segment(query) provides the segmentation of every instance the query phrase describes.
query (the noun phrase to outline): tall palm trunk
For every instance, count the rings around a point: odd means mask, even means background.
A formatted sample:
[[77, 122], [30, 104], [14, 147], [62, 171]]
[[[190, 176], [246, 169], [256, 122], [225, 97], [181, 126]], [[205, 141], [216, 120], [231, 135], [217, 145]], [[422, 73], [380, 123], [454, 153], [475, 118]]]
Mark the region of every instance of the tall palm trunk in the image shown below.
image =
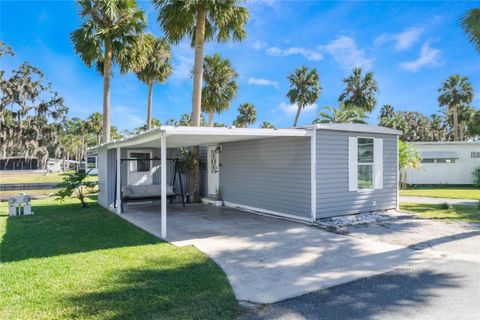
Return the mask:
[[297, 124], [300, 114], [302, 107], [299, 103], [298, 107], [294, 121], [293, 127], [296, 127], [297, 125]]
[[458, 116], [458, 111], [457, 106], [454, 106], [452, 112], [453, 110], [453, 125], [454, 137], [454, 141], [459, 141], [459, 136]]
[[[191, 126], [200, 126], [201, 104], [203, 73], [203, 57], [205, 33], [205, 25], [206, 15], [205, 10], [200, 3], [197, 7], [197, 22], [195, 36], [195, 47], [194, 70], [194, 79], [192, 101], [192, 109]], [[199, 183], [200, 173], [199, 160], [197, 164], [191, 169], [189, 182], [190, 196], [192, 202], [197, 202], [200, 200]], [[199, 156], [199, 147], [195, 145], [192, 149], [192, 154], [194, 158], [198, 160]]]
[[97, 147], [98, 146], [99, 146], [101, 142], [100, 135], [101, 134], [96, 134]]
[[148, 84], [148, 97], [147, 116], [147, 128], [148, 130], [151, 129], [152, 119], [152, 104], [153, 86], [153, 81], [150, 80]]
[[204, 50], [205, 27], [206, 15], [205, 10], [202, 5], [197, 5], [197, 20], [195, 36], [195, 46], [194, 69], [194, 81], [193, 85], [192, 106], [192, 113], [191, 126], [200, 126], [201, 102], [202, 94], [202, 90]]
[[103, 132], [103, 141], [106, 143], [110, 141], [110, 85], [112, 66], [112, 45], [110, 39], [106, 39], [105, 42], [104, 72], [103, 71], [104, 82], [103, 86], [104, 91], [103, 100], [103, 125], [104, 123]]
[[210, 111], [208, 115], [208, 125], [209, 127], [213, 127], [214, 113], [213, 111]]

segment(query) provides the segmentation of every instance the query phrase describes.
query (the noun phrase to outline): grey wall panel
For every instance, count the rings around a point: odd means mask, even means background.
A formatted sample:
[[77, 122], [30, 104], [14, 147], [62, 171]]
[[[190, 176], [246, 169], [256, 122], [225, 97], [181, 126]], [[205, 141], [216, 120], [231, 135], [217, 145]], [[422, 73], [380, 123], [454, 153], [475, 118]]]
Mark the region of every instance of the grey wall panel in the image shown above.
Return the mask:
[[310, 146], [310, 137], [277, 137], [273, 138], [227, 143], [223, 144], [220, 156], [220, 186], [222, 190], [224, 200], [230, 202], [242, 205], [310, 218], [311, 203]]
[[[317, 156], [316, 172], [317, 178], [316, 182], [317, 202], [317, 218], [351, 214], [370, 211], [391, 209], [396, 207], [397, 185], [397, 165], [396, 136], [388, 135], [321, 130], [317, 130], [316, 142]], [[351, 136], [360, 136], [378, 138], [383, 139], [383, 189], [362, 192], [354, 191], [349, 191], [348, 172], [348, 138]]]
[[107, 201], [106, 205], [108, 209], [108, 207], [113, 207], [114, 201], [115, 190], [116, 180], [116, 149], [109, 149], [107, 152]]

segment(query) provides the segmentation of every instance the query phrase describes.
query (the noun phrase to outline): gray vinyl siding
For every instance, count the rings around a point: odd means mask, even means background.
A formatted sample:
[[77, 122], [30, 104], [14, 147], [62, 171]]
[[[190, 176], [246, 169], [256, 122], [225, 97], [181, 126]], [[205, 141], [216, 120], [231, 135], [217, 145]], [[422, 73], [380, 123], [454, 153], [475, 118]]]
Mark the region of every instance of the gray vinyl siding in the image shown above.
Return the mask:
[[[317, 218], [352, 214], [371, 211], [391, 209], [396, 207], [397, 189], [397, 151], [396, 147], [397, 139], [396, 135], [389, 135], [365, 133], [333, 131], [327, 130], [317, 130], [316, 137], [316, 166]], [[348, 138], [351, 136], [357, 136], [379, 138], [383, 139], [383, 189], [374, 190], [363, 192], [353, 191], [349, 191], [348, 169]], [[376, 201], [376, 205], [373, 205], [372, 201]]]
[[223, 195], [224, 201], [246, 206], [269, 210], [287, 214], [310, 218], [311, 204], [310, 145], [310, 138], [300, 137], [278, 137], [272, 138], [235, 142], [222, 144], [222, 150], [220, 154], [220, 185]]
[[110, 149], [106, 151], [107, 153], [107, 163], [108, 167], [107, 174], [107, 185], [106, 189], [107, 195], [107, 200], [106, 207], [108, 208], [113, 207], [114, 203], [115, 192], [116, 178], [116, 149]]

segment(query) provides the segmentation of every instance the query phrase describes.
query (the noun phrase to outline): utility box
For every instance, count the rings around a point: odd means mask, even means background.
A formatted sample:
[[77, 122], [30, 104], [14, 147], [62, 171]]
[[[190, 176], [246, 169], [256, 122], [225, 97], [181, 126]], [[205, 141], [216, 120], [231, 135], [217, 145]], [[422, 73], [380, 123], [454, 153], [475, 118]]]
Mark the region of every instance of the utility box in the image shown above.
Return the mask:
[[24, 194], [22, 194], [14, 197], [10, 197], [8, 200], [9, 212], [9, 216], [26, 215], [32, 215], [33, 213], [31, 209], [31, 202], [30, 204], [31, 199], [29, 195]]

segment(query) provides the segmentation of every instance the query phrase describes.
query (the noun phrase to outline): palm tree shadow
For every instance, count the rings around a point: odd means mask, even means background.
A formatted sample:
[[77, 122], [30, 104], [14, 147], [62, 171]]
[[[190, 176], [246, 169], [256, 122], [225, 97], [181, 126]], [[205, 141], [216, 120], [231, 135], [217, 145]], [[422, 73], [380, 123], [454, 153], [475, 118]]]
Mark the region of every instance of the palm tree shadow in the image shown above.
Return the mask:
[[[145, 267], [120, 270], [115, 275], [110, 275], [101, 280], [105, 282], [101, 290], [78, 294], [63, 298], [61, 303], [74, 306], [70, 311], [69, 318], [136, 319], [185, 319], [189, 318], [204, 319], [224, 319], [233, 318], [237, 312], [237, 304], [232, 290], [225, 276], [211, 260], [207, 259], [181, 266], [177, 266], [170, 263], [179, 262], [173, 257], [164, 257], [160, 259], [150, 259]], [[216, 267], [218, 272], [213, 272]]]
[[387, 312], [400, 312], [414, 309], [430, 303], [439, 290], [459, 288], [461, 277], [450, 273], [432, 271], [427, 269], [414, 272], [402, 272], [396, 271], [356, 281], [328, 289], [319, 291], [302, 296], [282, 301], [255, 311], [251, 314], [246, 315], [243, 319], [273, 319], [285, 314], [290, 314], [299, 318], [306, 319], [369, 319], [378, 317]]
[[0, 261], [4, 262], [17, 261], [32, 258], [39, 258], [59, 255], [130, 246], [158, 243], [160, 240], [144, 232], [110, 213], [95, 203], [89, 203], [87, 208], [83, 209], [76, 203], [57, 203], [41, 204], [36, 203], [33, 207], [34, 215], [30, 216], [8, 217], [5, 233], [0, 244]]

